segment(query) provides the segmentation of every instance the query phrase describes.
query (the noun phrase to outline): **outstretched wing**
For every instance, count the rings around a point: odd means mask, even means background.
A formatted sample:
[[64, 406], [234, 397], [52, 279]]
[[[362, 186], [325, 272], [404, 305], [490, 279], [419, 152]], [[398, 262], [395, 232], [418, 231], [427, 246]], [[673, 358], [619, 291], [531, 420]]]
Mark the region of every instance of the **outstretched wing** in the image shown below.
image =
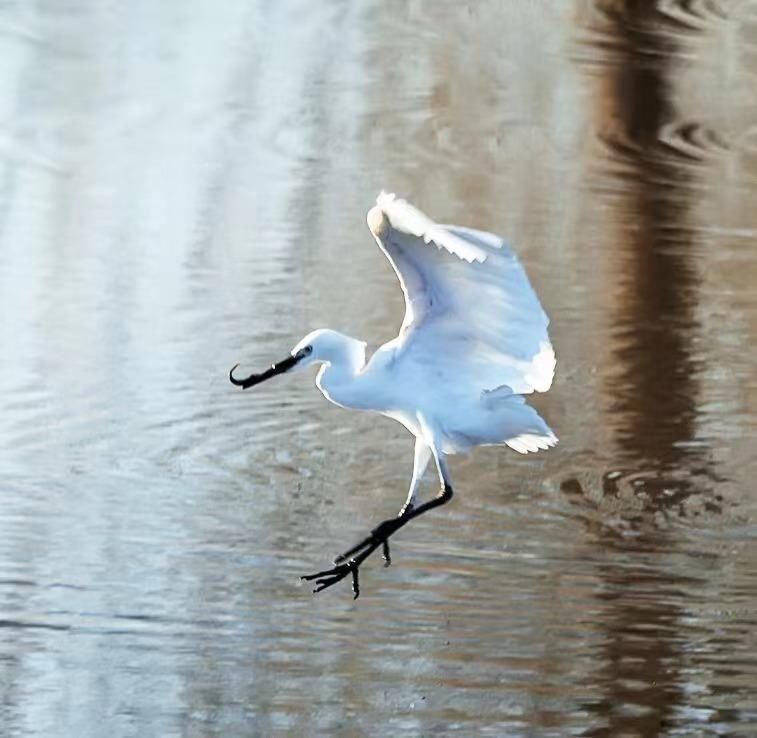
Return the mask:
[[444, 366], [485, 391], [507, 386], [515, 394], [547, 391], [551, 387], [556, 361], [547, 330], [549, 321], [518, 259], [497, 235], [467, 228], [437, 224], [413, 206], [392, 194], [382, 192], [368, 215], [368, 225], [398, 276], [405, 296], [406, 312], [401, 331], [403, 352], [411, 353], [414, 361]]

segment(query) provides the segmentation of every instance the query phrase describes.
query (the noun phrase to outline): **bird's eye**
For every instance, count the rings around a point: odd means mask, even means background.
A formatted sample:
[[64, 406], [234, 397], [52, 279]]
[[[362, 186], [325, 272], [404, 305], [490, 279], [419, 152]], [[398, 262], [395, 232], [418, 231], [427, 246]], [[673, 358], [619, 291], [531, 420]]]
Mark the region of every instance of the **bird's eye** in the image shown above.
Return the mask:
[[313, 349], [312, 345], [305, 346], [302, 350], [305, 355], [308, 355], [312, 353]]

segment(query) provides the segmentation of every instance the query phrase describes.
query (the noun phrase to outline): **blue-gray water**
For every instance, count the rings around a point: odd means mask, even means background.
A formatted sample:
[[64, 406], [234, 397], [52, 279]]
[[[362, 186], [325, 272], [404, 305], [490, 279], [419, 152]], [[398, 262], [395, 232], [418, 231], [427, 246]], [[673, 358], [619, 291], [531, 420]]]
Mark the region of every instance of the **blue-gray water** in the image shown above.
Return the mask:
[[[723, 0], [498, 2], [257, 2], [250, 0], [120, 3], [19, 0], [0, 4], [0, 735], [26, 737], [319, 735], [342, 736], [744, 736], [757, 734], [757, 291], [757, 5]], [[452, 504], [412, 523], [397, 537], [389, 570], [378, 559], [363, 566], [361, 599], [352, 601], [347, 583], [315, 597], [299, 581], [403, 504], [412, 465], [412, 440], [399, 425], [329, 406], [305, 376], [280, 378], [245, 394], [228, 385], [227, 370], [239, 360], [248, 372], [281, 358], [306, 331], [326, 325], [377, 344], [393, 336], [403, 316], [400, 290], [365, 226], [365, 213], [381, 187], [403, 193], [438, 219], [500, 232], [515, 244], [550, 315], [559, 368], [555, 385], [537, 404], [562, 440], [557, 450], [525, 458], [501, 448], [451, 460], [458, 491]]]

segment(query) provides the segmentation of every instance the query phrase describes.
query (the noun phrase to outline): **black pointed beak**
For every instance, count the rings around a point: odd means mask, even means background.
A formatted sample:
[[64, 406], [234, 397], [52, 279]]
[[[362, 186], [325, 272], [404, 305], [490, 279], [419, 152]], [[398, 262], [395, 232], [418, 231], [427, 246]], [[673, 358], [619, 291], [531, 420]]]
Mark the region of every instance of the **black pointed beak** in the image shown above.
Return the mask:
[[259, 374], [252, 374], [243, 379], [238, 379], [233, 376], [233, 372], [240, 364], [235, 365], [229, 372], [229, 378], [231, 383], [244, 389], [254, 386], [272, 377], [287, 371], [297, 364], [305, 355], [299, 352], [290, 356], [277, 363], [273, 364], [270, 368]]

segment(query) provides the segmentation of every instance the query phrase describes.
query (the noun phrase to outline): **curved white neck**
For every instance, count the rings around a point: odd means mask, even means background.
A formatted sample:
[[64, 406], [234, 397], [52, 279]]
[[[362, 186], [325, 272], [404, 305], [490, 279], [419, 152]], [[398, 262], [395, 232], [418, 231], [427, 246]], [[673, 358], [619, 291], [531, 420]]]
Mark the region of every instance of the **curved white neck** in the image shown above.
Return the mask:
[[365, 364], [365, 343], [343, 335], [343, 340], [334, 348], [333, 353], [323, 364], [317, 376], [316, 381], [317, 386], [328, 399], [336, 404], [346, 407], [363, 407], [359, 398], [360, 393], [355, 381]]

